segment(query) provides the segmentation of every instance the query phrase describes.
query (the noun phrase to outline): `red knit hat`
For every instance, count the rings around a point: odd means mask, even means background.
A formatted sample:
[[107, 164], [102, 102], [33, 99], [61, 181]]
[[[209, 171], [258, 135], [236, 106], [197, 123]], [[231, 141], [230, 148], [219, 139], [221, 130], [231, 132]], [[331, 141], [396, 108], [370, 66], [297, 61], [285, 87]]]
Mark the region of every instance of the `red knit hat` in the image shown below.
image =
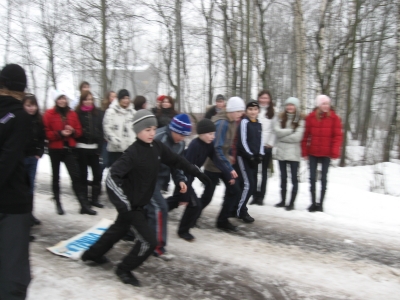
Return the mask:
[[162, 102], [166, 97], [166, 95], [160, 95], [157, 97], [157, 101]]

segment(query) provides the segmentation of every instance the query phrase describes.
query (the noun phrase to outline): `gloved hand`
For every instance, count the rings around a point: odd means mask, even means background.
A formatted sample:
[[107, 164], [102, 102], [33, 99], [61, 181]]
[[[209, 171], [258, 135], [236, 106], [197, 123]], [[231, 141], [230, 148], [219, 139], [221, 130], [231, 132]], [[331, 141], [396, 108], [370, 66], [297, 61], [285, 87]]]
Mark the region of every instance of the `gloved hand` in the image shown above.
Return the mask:
[[207, 186], [211, 184], [211, 181], [209, 177], [203, 173], [201, 172], [200, 172], [195, 176], [206, 186]]
[[258, 164], [261, 163], [262, 163], [263, 159], [263, 155], [259, 154], [261, 155], [256, 156], [256, 160]]
[[251, 156], [251, 157], [249, 161], [249, 166], [254, 169], [258, 167], [259, 161], [258, 163], [258, 158], [255, 156]]

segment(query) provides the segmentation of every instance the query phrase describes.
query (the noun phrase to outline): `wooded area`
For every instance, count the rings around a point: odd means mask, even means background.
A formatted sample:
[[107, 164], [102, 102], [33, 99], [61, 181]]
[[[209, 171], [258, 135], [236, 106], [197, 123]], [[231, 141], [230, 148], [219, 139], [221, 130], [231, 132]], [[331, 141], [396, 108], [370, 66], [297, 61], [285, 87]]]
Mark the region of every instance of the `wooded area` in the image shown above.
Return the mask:
[[2, 64], [13, 62], [23, 65], [29, 75], [29, 91], [44, 99], [50, 87], [56, 89], [65, 76], [79, 70], [92, 70], [102, 88], [102, 98], [109, 89], [119, 89], [124, 87], [114, 85], [115, 75], [112, 70], [132, 68], [145, 65], [151, 66], [159, 80], [158, 92], [172, 95], [176, 100], [178, 109], [185, 112], [204, 111], [207, 104], [211, 104], [216, 94], [222, 93], [228, 97], [237, 95], [247, 100], [255, 97], [260, 89], [269, 89], [278, 105], [290, 96], [299, 97], [305, 112], [313, 110], [315, 95], [322, 93], [331, 97], [336, 110], [343, 120], [345, 137], [341, 166], [355, 163], [348, 153], [352, 146], [363, 146], [363, 163], [373, 163], [398, 158], [400, 138], [400, 1], [392, 0], [213, 0], [79, 0], [8, 0], [0, 2], [0, 48], [3, 55]]

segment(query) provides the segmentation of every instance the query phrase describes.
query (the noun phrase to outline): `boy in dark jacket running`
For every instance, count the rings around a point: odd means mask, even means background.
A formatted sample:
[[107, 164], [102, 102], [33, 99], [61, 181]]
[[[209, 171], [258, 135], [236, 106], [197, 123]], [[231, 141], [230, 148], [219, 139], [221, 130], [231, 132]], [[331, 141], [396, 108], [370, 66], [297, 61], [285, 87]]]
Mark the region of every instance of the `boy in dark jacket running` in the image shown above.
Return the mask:
[[[154, 255], [164, 260], [169, 260], [173, 259], [174, 255], [167, 252], [165, 248], [167, 243], [167, 230], [168, 204], [161, 192], [162, 188], [170, 181], [171, 174], [176, 186], [178, 186], [181, 193], [186, 193], [187, 189], [186, 183], [187, 181], [185, 176], [181, 171], [176, 168], [162, 164], [158, 173], [157, 184], [150, 202], [146, 207], [149, 222], [156, 234], [157, 240], [157, 245], [155, 249]], [[184, 138], [190, 135], [192, 126], [188, 115], [184, 114], [179, 114], [172, 119], [169, 125], [158, 129], [155, 137], [155, 141], [159, 141], [169, 148], [174, 153], [182, 156], [185, 148]]]
[[264, 145], [262, 139], [262, 125], [258, 122], [257, 118], [259, 111], [259, 105], [257, 101], [250, 101], [246, 106], [246, 117], [241, 120], [238, 131], [237, 152], [237, 161], [235, 166], [238, 171], [239, 178], [241, 178], [242, 192], [237, 209], [237, 217], [247, 223], [251, 223], [255, 220], [248, 214], [247, 203], [249, 199], [255, 192], [257, 185], [258, 164], [261, 163], [264, 153]]
[[[216, 126], [210, 119], [202, 119], [197, 125], [198, 138], [193, 140], [185, 151], [184, 156], [188, 161], [198, 167], [202, 167], [208, 156], [223, 173], [226, 178], [230, 179], [230, 165], [226, 162], [219, 159], [215, 152], [213, 141], [215, 137]], [[169, 210], [176, 208], [182, 203], [187, 203], [186, 208], [181, 220], [178, 231], [178, 236], [187, 241], [192, 241], [195, 239], [193, 235], [189, 233], [190, 228], [194, 227], [196, 221], [201, 212], [202, 206], [201, 201], [197, 196], [192, 186], [194, 180], [193, 176], [186, 174], [188, 191], [184, 194], [180, 193], [180, 188], [176, 186], [174, 195], [167, 199]]]
[[134, 130], [137, 135], [137, 139], [113, 165], [110, 170], [106, 181], [108, 196], [118, 211], [117, 219], [95, 244], [82, 254], [82, 261], [92, 261], [100, 264], [108, 261], [104, 254], [110, 250], [131, 228], [134, 232], [136, 240], [131, 250], [117, 267], [116, 274], [125, 284], [140, 286], [139, 282], [131, 272], [143, 263], [154, 250], [157, 242], [154, 230], [150, 227], [145, 215], [144, 206], [149, 203], [156, 185], [158, 172], [162, 163], [173, 168], [179, 168], [190, 174], [199, 178], [203, 183], [208, 184], [209, 178], [196, 167], [192, 165], [186, 160], [173, 152], [161, 142], [154, 140], [157, 123], [155, 116], [146, 110], [141, 110], [135, 115], [133, 123]]
[[233, 161], [231, 149], [232, 150], [233, 141], [237, 131], [237, 122], [243, 114], [245, 107], [244, 101], [238, 97], [231, 97], [227, 103], [226, 110], [214, 116], [212, 120], [216, 126], [216, 137], [214, 141], [214, 145], [217, 157], [228, 165], [230, 165], [230, 169], [231, 177], [227, 179], [209, 158], [204, 165], [205, 173], [211, 180], [212, 184], [206, 187], [201, 198], [202, 208], [203, 209], [211, 202], [216, 186], [221, 178], [222, 179], [226, 189], [223, 204], [216, 223], [217, 228], [230, 232], [234, 232], [237, 231], [237, 227], [230, 223], [228, 219], [231, 217], [232, 210], [235, 204], [237, 204], [240, 194], [240, 190], [237, 179], [238, 175], [231, 165]]

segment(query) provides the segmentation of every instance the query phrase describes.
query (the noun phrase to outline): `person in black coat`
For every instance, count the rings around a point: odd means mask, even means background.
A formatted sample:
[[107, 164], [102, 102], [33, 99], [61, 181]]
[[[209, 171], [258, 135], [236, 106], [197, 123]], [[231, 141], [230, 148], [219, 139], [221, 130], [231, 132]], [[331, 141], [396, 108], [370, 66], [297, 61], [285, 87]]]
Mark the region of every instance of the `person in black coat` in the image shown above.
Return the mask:
[[91, 185], [92, 185], [92, 196], [90, 202], [91, 205], [102, 209], [103, 205], [99, 201], [99, 197], [101, 189], [101, 184], [102, 172], [100, 164], [100, 155], [102, 151], [103, 135], [103, 128], [102, 124], [104, 115], [103, 111], [95, 107], [93, 95], [89, 90], [81, 94], [79, 103], [75, 110], [77, 114], [82, 127], [82, 136], [77, 139], [76, 147], [81, 180], [82, 184], [85, 188], [84, 192], [88, 195], [89, 183], [87, 179], [88, 175], [88, 166], [91, 167], [93, 178]]
[[[30, 194], [33, 200], [34, 194], [35, 180], [38, 161], [42, 156], [44, 152], [45, 140], [45, 134], [44, 127], [41, 114], [40, 115], [38, 104], [36, 97], [32, 94], [26, 94], [22, 102], [23, 106], [25, 110], [31, 117], [31, 123], [29, 128], [32, 130], [32, 137], [28, 142], [25, 148], [25, 154], [24, 165], [29, 177], [30, 187]], [[41, 223], [32, 213], [32, 223], [35, 225], [40, 225]]]
[[[199, 136], [197, 138], [193, 139], [184, 153], [184, 157], [191, 163], [201, 168], [205, 162], [207, 158], [210, 158], [223, 173], [228, 180], [231, 180], [230, 167], [216, 155], [213, 141], [215, 138], [216, 125], [210, 120], [204, 119], [197, 123], [197, 132]], [[169, 211], [176, 208], [181, 204], [186, 204], [186, 208], [179, 225], [178, 232], [178, 236], [185, 240], [190, 242], [194, 240], [195, 238], [189, 231], [195, 224], [201, 213], [202, 205], [201, 199], [198, 198], [192, 186], [192, 184], [195, 178], [189, 174], [185, 174], [187, 178], [187, 192], [183, 194], [180, 191], [180, 187], [176, 186], [173, 196], [167, 198], [169, 209]]]
[[0, 299], [25, 299], [28, 286], [30, 282], [29, 243], [30, 235], [32, 204], [29, 187], [29, 179], [24, 167], [24, 151], [26, 144], [31, 138], [31, 131], [26, 129], [31, 126], [31, 117], [23, 110], [22, 101], [27, 82], [25, 71], [19, 65], [9, 64], [4, 67], [0, 74], [0, 193]]
[[117, 266], [116, 273], [123, 283], [140, 286], [139, 280], [131, 272], [145, 261], [155, 248], [157, 243], [156, 234], [147, 221], [144, 208], [150, 201], [157, 182], [158, 172], [162, 163], [173, 168], [177, 168], [197, 177], [205, 184], [209, 184], [209, 178], [198, 169], [182, 157], [174, 153], [160, 141], [154, 140], [157, 124], [155, 116], [149, 111], [144, 109], [136, 112], [133, 123], [134, 130], [137, 135], [137, 139], [111, 167], [106, 180], [107, 192], [111, 202], [115, 205], [118, 215], [116, 220], [100, 238], [97, 242], [84, 252], [81, 258], [84, 261], [90, 261], [100, 264], [109, 261], [104, 255], [131, 229], [135, 232], [136, 239], [132, 249]]
[[257, 101], [250, 101], [246, 106], [246, 117], [241, 120], [238, 130], [237, 151], [237, 158], [235, 167], [241, 180], [242, 192], [238, 205], [236, 213], [238, 218], [247, 223], [251, 223], [255, 221], [248, 213], [247, 205], [249, 198], [255, 193], [257, 186], [257, 180], [258, 166], [262, 161], [264, 154], [264, 146], [262, 138], [262, 125], [258, 122], [257, 118], [259, 111], [259, 105]]
[[216, 97], [216, 105], [215, 105], [210, 108], [209, 108], [204, 117], [204, 118], [209, 119], [210, 119], [225, 108], [225, 98], [222, 94], [218, 94]]
[[178, 114], [174, 107], [174, 102], [173, 98], [169, 96], [165, 96], [161, 102], [160, 107], [155, 114], [157, 119], [158, 124], [158, 128], [161, 128], [166, 126], [170, 124], [171, 120]]

